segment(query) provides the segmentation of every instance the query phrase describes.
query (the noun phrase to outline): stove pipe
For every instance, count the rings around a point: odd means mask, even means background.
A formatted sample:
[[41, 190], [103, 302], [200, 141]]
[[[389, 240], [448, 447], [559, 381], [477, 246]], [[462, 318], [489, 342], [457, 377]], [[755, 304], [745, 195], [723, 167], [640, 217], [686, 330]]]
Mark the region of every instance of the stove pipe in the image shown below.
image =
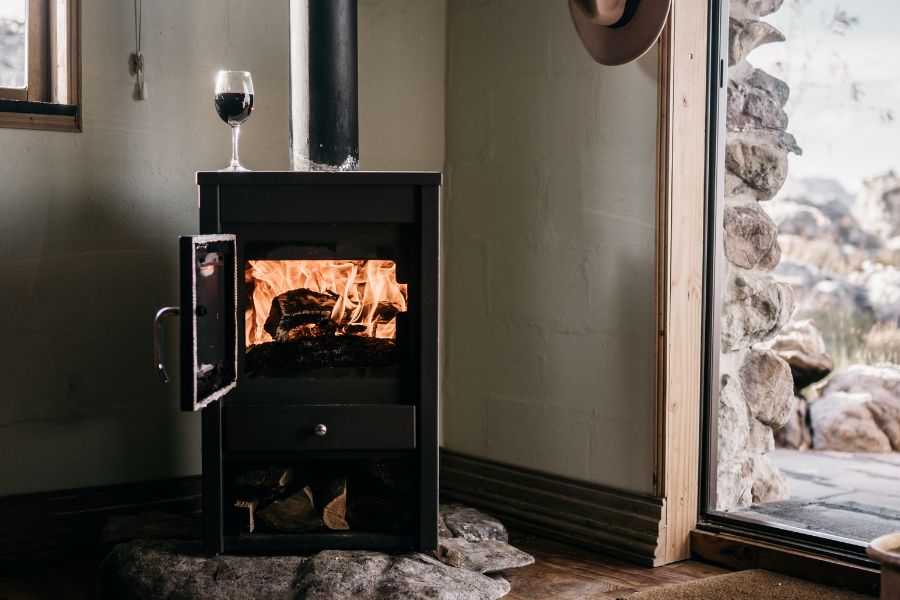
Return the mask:
[[290, 142], [292, 168], [296, 171], [354, 171], [358, 169], [359, 150], [358, 133], [357, 8], [357, 0], [290, 0], [289, 28], [290, 32]]

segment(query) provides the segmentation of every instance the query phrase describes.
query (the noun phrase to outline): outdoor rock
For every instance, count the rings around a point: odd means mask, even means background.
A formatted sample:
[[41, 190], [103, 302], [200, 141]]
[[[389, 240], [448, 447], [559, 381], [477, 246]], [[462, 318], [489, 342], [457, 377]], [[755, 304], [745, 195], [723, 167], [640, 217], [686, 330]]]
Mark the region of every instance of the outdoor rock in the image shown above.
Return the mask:
[[746, 348], [755, 343], [769, 340], [776, 335], [789, 319], [794, 307], [793, 291], [787, 283], [777, 281], [770, 276], [752, 272], [737, 273], [731, 284], [726, 290], [722, 310], [722, 336], [723, 350], [730, 351]]
[[517, 549], [503, 541], [490, 539], [474, 543], [458, 537], [440, 540], [436, 558], [442, 562], [451, 566], [483, 573], [488, 573], [526, 566], [534, 563], [534, 558], [530, 555]]
[[508, 543], [508, 535], [506, 529], [500, 521], [484, 513], [469, 507], [453, 504], [440, 504], [440, 513], [447, 527], [454, 536], [472, 542], [477, 542], [485, 540], [499, 540]]
[[853, 209], [854, 214], [864, 229], [878, 236], [885, 241], [900, 235], [900, 178], [893, 171], [864, 183], [863, 189], [857, 197]]
[[833, 361], [826, 349], [824, 340], [821, 332], [812, 320], [790, 321], [767, 346], [781, 358], [786, 361], [790, 368], [795, 389], [800, 390], [811, 384], [819, 381], [831, 373], [834, 367]]
[[725, 157], [725, 164], [728, 169], [759, 194], [759, 200], [769, 200], [775, 195], [784, 182], [787, 175], [788, 163], [786, 152], [778, 148], [775, 144], [765, 143], [761, 140], [749, 140], [728, 138], [726, 142]]
[[804, 398], [795, 396], [788, 421], [784, 426], [774, 432], [774, 439], [777, 447], [789, 448], [797, 450], [809, 450], [812, 446], [812, 433], [808, 418], [808, 403]]
[[507, 594], [510, 589], [509, 583], [501, 579], [495, 579], [477, 572], [455, 568], [422, 554], [391, 556], [377, 552], [328, 550], [321, 552], [304, 561], [299, 567], [293, 588], [294, 598], [308, 600], [330, 600], [346, 598], [357, 600], [405, 600], [423, 598], [438, 600], [494, 600]]
[[723, 378], [723, 384], [720, 391], [718, 404], [717, 473], [717, 498], [719, 508], [730, 508], [749, 505], [751, 500], [750, 491], [752, 483], [752, 470], [748, 447], [750, 431], [750, 421], [749, 412], [737, 379], [726, 374]]
[[761, 456], [756, 461], [754, 465], [752, 491], [752, 503], [760, 504], [784, 500], [790, 497], [788, 482], [784, 474], [765, 456]]
[[766, 43], [785, 41], [785, 37], [779, 30], [770, 24], [762, 21], [746, 21], [742, 22], [731, 18], [730, 25], [729, 65], [734, 65], [744, 60], [748, 53], [757, 47]]
[[782, 253], [777, 238], [778, 230], [774, 222], [754, 201], [737, 204], [726, 204], [724, 212], [724, 244], [726, 257], [737, 266], [750, 269], [755, 267], [764, 270], [772, 270], [778, 263]]
[[813, 449], [818, 450], [829, 450], [851, 452], [891, 452], [891, 441], [878, 424], [869, 407], [870, 395], [863, 393], [832, 392], [817, 399], [810, 406], [810, 417], [813, 434]]
[[[836, 372], [822, 391], [822, 398], [813, 403], [813, 407], [824, 399], [836, 394], [850, 394], [865, 398], [865, 405], [877, 427], [883, 432], [894, 450], [900, 450], [900, 367], [888, 364], [880, 365], [854, 365]], [[817, 422], [814, 411], [813, 429], [816, 433]], [[885, 450], [868, 450], [872, 451], [887, 451]]]

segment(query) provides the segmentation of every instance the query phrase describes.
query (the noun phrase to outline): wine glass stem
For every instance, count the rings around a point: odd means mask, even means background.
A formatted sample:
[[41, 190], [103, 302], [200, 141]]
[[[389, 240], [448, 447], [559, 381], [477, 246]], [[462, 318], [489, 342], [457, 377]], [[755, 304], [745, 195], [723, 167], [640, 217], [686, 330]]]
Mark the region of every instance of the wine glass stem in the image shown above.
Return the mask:
[[240, 167], [238, 155], [238, 147], [240, 132], [240, 127], [240, 125], [232, 126], [232, 156], [230, 166], [232, 168]]

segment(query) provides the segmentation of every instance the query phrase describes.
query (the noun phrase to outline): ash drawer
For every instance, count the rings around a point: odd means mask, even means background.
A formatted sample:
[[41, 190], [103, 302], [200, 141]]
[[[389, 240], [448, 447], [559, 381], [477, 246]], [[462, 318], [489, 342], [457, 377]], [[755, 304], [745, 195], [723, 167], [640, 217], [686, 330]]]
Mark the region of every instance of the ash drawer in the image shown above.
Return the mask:
[[224, 448], [234, 451], [410, 449], [415, 448], [415, 407], [406, 405], [361, 405], [264, 406], [260, 407], [242, 406], [224, 408]]

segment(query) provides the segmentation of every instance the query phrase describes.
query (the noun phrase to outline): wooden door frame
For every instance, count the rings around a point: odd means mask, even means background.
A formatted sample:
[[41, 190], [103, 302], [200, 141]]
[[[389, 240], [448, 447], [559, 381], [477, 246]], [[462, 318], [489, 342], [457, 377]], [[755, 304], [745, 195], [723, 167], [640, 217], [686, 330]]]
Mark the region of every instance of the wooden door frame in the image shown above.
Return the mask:
[[714, 100], [713, 94], [722, 94], [724, 77], [722, 21], [719, 9], [726, 1], [674, 0], [671, 15], [660, 39], [657, 234], [657, 320], [654, 494], [665, 501], [657, 549], [658, 565], [690, 558], [690, 532], [695, 528], [700, 513], [703, 388], [705, 368], [709, 367], [703, 352], [704, 345], [706, 259], [708, 246], [718, 244], [717, 218], [708, 219], [720, 188], [721, 169], [709, 169], [709, 158], [721, 153], [716, 145], [724, 139], [720, 119], [709, 110], [725, 104]]

